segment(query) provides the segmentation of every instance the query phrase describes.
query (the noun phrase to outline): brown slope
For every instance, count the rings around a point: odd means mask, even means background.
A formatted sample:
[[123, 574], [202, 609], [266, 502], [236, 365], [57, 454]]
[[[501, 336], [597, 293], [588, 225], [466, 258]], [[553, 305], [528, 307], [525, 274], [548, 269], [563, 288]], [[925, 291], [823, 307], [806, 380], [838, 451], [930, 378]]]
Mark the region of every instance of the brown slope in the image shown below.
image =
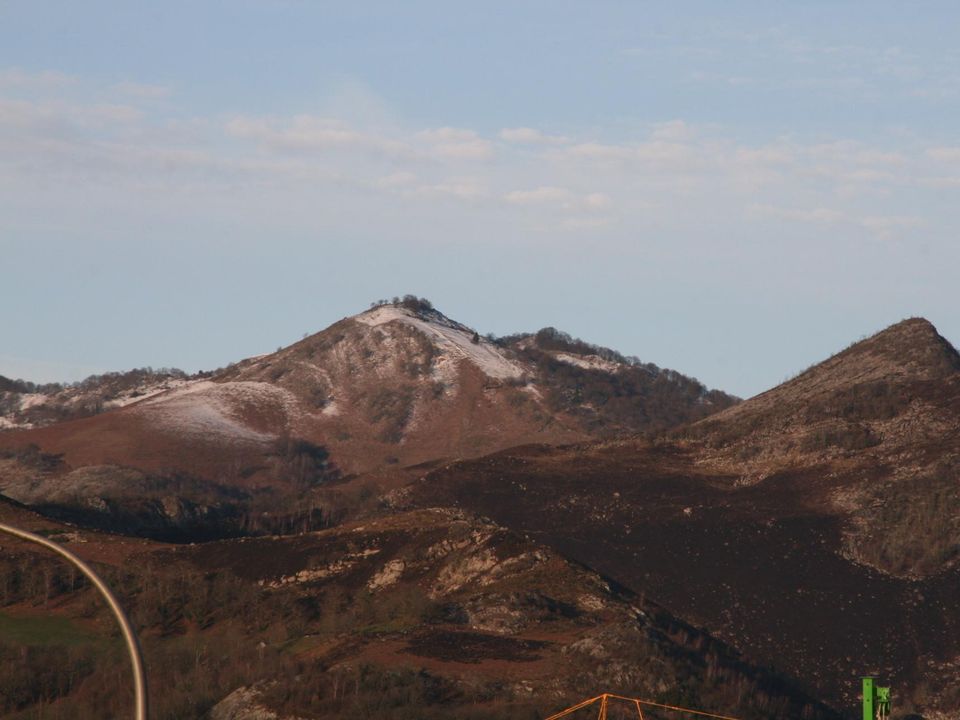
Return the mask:
[[[706, 626], [756, 660], [780, 668], [838, 706], [853, 707], [858, 673], [881, 672], [896, 685], [900, 709], [913, 705], [958, 712], [956, 664], [960, 661], [960, 569], [956, 565], [960, 543], [960, 435], [960, 389], [955, 351], [924, 321], [911, 319], [858, 344], [782, 386], [694, 426], [674, 440], [658, 443], [622, 442], [505, 453], [439, 470], [418, 483], [414, 497], [425, 503], [454, 502], [546, 540], [565, 553], [662, 602], [678, 615]], [[857, 441], [860, 428], [871, 434], [869, 442]]]
[[516, 438], [554, 441], [582, 437], [582, 432], [566, 418], [555, 416], [540, 401], [537, 391], [521, 382], [528, 369], [509, 353], [484, 338], [472, 343], [473, 331], [432, 310], [416, 312], [402, 307], [384, 306], [337, 323], [326, 330], [267, 357], [243, 363], [224, 375], [223, 380], [268, 383], [288, 392], [299, 401], [299, 413], [289, 432], [329, 447], [337, 464], [347, 472], [364, 472], [386, 464], [413, 464], [441, 457], [469, 457], [508, 445]]
[[[728, 647], [673, 617], [653, 603], [612, 586], [605, 579], [504, 528], [448, 509], [411, 511], [297, 537], [248, 539], [174, 547], [78, 532], [59, 538], [84, 557], [96, 561], [131, 610], [144, 645], [156, 717], [200, 717], [211, 704], [241, 686], [256, 686], [260, 702], [299, 717], [452, 717], [496, 718], [539, 715], [568, 706], [596, 687], [755, 718], [791, 717], [832, 718], [836, 715], [763, 671], [744, 664]], [[43, 672], [72, 674], [73, 679], [19, 706], [52, 717], [120, 717], [127, 697], [109, 686], [125, 673], [119, 653], [114, 659], [95, 645], [49, 657]], [[0, 557], [0, 567], [19, 576], [3, 614], [18, 620], [55, 615], [80, 625], [102, 614], [85, 589], [56, 573], [46, 593], [41, 575], [51, 569], [25, 564], [19, 547], [16, 558]], [[0, 636], [0, 678], [11, 677], [22, 662], [35, 671], [40, 660], [29, 642], [11, 651]], [[0, 697], [0, 711], [6, 716], [28, 692]], [[111, 544], [122, 548], [113, 556], [102, 547]]]
[[[441, 459], [477, 456], [520, 443], [576, 441], [627, 431], [666, 427], [707, 414], [733, 400], [678, 374], [610, 362], [598, 368], [573, 349], [562, 358], [528, 347], [525, 354], [506, 343], [492, 342], [422, 303], [377, 306], [277, 352], [244, 361], [210, 377], [161, 377], [165, 386], [125, 388], [126, 405], [95, 416], [39, 428], [0, 433], [0, 453], [15, 454], [30, 443], [61, 461], [40, 475], [23, 468], [0, 474], [0, 490], [21, 501], [36, 503], [73, 494], [80, 505], [129, 502], [131, 469], [143, 474], [136, 494], [147, 493], [152, 506], [135, 510], [133, 516], [154, 516], [162, 525], [168, 507], [179, 513], [182, 498], [202, 505], [199, 517], [236, 513], [228, 499], [210, 486], [239, 490], [251, 497], [249, 509], [276, 511], [284, 504], [318, 505], [312, 489], [330, 478]], [[94, 496], [88, 468], [98, 468]], [[184, 483], [204, 492], [184, 495]]]
[[936, 443], [956, 421], [957, 405], [956, 391], [960, 370], [960, 355], [927, 320], [915, 317], [892, 326], [814, 366], [793, 379], [683, 430], [682, 435], [702, 442], [717, 451], [709, 455], [712, 461], [743, 473], [744, 469], [780, 467], [842, 457], [845, 452], [880, 447], [885, 455], [894, 447], [898, 452], [905, 444]]

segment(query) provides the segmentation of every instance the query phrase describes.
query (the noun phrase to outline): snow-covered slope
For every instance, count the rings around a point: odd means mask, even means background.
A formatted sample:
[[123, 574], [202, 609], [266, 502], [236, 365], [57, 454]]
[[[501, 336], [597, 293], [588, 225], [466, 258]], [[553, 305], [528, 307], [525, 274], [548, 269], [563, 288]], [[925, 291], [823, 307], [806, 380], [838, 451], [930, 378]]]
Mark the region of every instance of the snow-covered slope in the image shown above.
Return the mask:
[[194, 380], [169, 391], [149, 397], [131, 408], [131, 412], [147, 419], [168, 432], [190, 434], [236, 441], [268, 441], [278, 436], [267, 428], [255, 429], [265, 423], [253, 421], [252, 413], [262, 414], [267, 407], [277, 410], [288, 417], [295, 415], [299, 405], [296, 398], [288, 391], [265, 382], [235, 382], [219, 383], [208, 380]]
[[414, 327], [431, 340], [439, 351], [435, 369], [436, 374], [444, 380], [454, 377], [458, 366], [465, 359], [490, 377], [500, 379], [515, 379], [523, 376], [524, 370], [519, 364], [506, 356], [503, 350], [467, 327], [450, 319], [434, 310], [418, 315], [405, 308], [393, 306], [381, 306], [356, 316], [355, 321], [373, 327], [377, 327], [390, 323], [398, 322]]

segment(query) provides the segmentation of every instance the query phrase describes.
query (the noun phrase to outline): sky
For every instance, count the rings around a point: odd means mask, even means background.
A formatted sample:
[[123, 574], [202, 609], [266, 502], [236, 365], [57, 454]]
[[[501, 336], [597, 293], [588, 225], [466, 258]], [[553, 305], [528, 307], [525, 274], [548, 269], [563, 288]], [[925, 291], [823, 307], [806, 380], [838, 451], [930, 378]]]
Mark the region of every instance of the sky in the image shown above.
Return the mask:
[[274, 350], [393, 295], [416, 294], [480, 332], [500, 335], [552, 326], [744, 397], [763, 391], [850, 344], [908, 316], [925, 316], [950, 340], [959, 344], [960, 192], [960, 6], [953, 2], [644, 2], [516, 0], [512, 2], [313, 2], [285, 0], [71, 2], [3, 0], [0, 14], [0, 375], [39, 381], [76, 381], [92, 373], [146, 366], [204, 370]]

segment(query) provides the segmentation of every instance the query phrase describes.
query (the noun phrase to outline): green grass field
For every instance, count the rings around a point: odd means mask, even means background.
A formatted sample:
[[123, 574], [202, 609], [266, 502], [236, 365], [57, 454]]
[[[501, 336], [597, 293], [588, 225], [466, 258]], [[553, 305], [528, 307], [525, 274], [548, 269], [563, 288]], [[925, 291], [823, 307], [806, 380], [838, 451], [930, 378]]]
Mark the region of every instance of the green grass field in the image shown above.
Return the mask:
[[82, 626], [66, 618], [54, 616], [49, 617], [37, 616], [16, 616], [0, 612], [0, 643], [25, 646], [50, 646], [54, 645], [71, 646], [87, 643], [100, 643], [106, 639], [103, 635]]

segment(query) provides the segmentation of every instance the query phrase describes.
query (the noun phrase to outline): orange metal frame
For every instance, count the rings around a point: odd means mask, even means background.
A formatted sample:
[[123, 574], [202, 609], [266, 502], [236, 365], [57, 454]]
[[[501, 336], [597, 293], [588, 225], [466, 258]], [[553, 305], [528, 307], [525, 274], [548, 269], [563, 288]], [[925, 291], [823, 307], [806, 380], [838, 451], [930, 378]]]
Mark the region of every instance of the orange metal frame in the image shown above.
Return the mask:
[[608, 705], [611, 700], [624, 702], [635, 706], [639, 720], [644, 720], [643, 706], [664, 709], [704, 717], [713, 718], [717, 720], [738, 720], [737, 718], [676, 706], [635, 698], [608, 693], [604, 693], [595, 697], [583, 701], [560, 712], [550, 716], [544, 720], [557, 720], [599, 702], [599, 709], [598, 720], [607, 720]]

